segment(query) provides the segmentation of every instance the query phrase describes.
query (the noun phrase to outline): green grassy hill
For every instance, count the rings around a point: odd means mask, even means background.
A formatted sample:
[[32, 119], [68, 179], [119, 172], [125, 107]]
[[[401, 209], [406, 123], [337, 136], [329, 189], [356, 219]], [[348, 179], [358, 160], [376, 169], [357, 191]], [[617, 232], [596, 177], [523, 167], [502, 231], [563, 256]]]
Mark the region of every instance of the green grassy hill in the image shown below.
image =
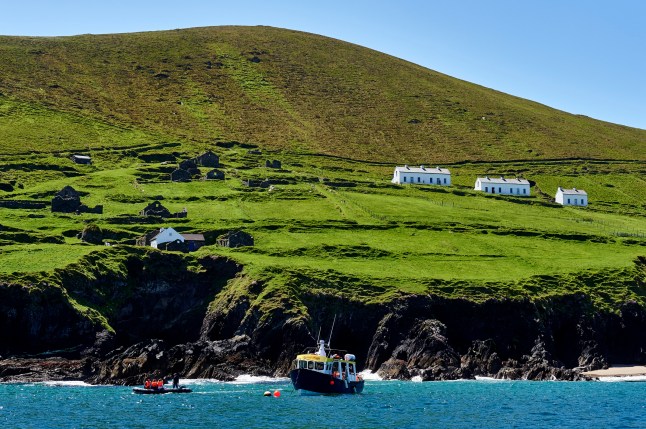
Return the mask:
[[[401, 293], [432, 294], [481, 300], [492, 297], [537, 297], [581, 291], [603, 306], [631, 299], [645, 302], [644, 276], [635, 267], [635, 258], [646, 254], [646, 132], [573, 115], [462, 81], [368, 49], [316, 35], [263, 27], [220, 27], [148, 33], [54, 38], [0, 37], [0, 201], [25, 200], [49, 203], [54, 193], [69, 184], [81, 192], [83, 204], [104, 204], [104, 214], [65, 215], [42, 209], [0, 209], [0, 279], [39, 278], [95, 252], [110, 253], [81, 241], [75, 236], [90, 222], [102, 227], [105, 241], [125, 245], [154, 228], [170, 225], [183, 232], [204, 232], [209, 242], [199, 253], [227, 255], [244, 264], [247, 275], [267, 281], [266, 297], [288, 298], [303, 288], [365, 300], [383, 300]], [[454, 184], [451, 188], [394, 186], [390, 182], [395, 164], [441, 164], [450, 167]], [[178, 163], [209, 148], [219, 155], [226, 180], [171, 183], [168, 176]], [[476, 175], [524, 175], [534, 183], [531, 198], [487, 196], [472, 190]], [[589, 208], [562, 208], [551, 201], [557, 186], [583, 188], [591, 196]], [[253, 235], [257, 245], [233, 250], [214, 245], [215, 236], [232, 229], [244, 229]], [[189, 218], [156, 221], [136, 216], [154, 198], [174, 212], [187, 208]], [[75, 151], [93, 155], [91, 166], [74, 165], [67, 156]], [[246, 179], [269, 179], [275, 184], [272, 190], [243, 186]], [[265, 168], [268, 158], [282, 160], [281, 170]], [[249, 154], [248, 148], [258, 148], [262, 155]]]
[[567, 158], [646, 159], [646, 131], [610, 124], [571, 114], [459, 80], [359, 46], [316, 35], [266, 27], [215, 27], [147, 33], [49, 38], [0, 37], [0, 101], [1, 153], [21, 153], [34, 150], [49, 151], [58, 147], [87, 149], [128, 145], [146, 138], [179, 140], [191, 144], [206, 144], [218, 140], [234, 140], [270, 148], [393, 163], [443, 163], [467, 160], [531, 160]]

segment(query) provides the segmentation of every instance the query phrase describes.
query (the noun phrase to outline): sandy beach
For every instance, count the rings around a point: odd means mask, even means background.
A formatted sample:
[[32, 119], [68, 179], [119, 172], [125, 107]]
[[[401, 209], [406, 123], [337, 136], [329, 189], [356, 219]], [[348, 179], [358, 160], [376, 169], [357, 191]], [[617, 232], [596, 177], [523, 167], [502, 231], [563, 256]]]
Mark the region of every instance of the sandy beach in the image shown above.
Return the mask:
[[620, 365], [616, 365], [618, 366], [613, 366], [607, 369], [596, 370], [587, 372], [583, 372], [583, 374], [592, 377], [615, 377], [638, 376], [646, 376], [646, 366], [638, 366]]

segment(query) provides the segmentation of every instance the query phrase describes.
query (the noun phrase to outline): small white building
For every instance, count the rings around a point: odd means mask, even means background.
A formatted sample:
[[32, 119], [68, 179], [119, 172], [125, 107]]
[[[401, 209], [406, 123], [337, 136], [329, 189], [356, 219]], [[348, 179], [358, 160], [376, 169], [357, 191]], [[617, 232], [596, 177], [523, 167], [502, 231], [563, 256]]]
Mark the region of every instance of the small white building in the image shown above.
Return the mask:
[[569, 189], [565, 189], [558, 187], [555, 197], [556, 202], [562, 205], [587, 206], [588, 204], [588, 197], [586, 191], [575, 188]]
[[395, 167], [392, 183], [401, 184], [426, 184], [446, 186], [451, 186], [451, 175], [448, 169], [438, 167], [430, 168], [423, 165], [416, 167], [405, 165], [403, 167], [399, 166]]
[[507, 195], [520, 196], [525, 197], [530, 196], [530, 184], [528, 180], [520, 178], [509, 179], [504, 177], [494, 178], [486, 177], [478, 177], [475, 183], [475, 190], [485, 192], [485, 193]]
[[183, 236], [176, 231], [171, 227], [167, 228], [160, 228], [159, 233], [150, 240], [151, 247], [156, 248], [163, 244], [178, 241], [183, 243], [185, 240]]

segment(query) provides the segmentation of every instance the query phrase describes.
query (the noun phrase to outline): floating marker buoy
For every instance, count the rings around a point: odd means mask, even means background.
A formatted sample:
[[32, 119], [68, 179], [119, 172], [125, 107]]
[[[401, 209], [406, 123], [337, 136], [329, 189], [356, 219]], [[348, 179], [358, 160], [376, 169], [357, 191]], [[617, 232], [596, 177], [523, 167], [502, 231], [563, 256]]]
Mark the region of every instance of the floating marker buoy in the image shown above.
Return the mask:
[[271, 396], [271, 392], [269, 391], [265, 391], [263, 395], [264, 396]]
[[276, 390], [275, 392], [274, 390], [273, 396], [276, 397], [280, 397], [281, 394], [280, 391]]

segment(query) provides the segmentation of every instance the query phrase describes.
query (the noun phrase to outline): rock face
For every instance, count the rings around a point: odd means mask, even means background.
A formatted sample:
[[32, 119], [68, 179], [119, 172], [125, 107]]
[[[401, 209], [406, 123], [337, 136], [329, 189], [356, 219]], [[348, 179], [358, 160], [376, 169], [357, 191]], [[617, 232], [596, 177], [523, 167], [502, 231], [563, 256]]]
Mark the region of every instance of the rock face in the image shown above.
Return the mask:
[[390, 359], [380, 366], [378, 373], [384, 378], [408, 378], [419, 375], [424, 381], [433, 380], [444, 380], [464, 378], [460, 370], [460, 357], [448, 343], [446, 336], [446, 326], [436, 320], [428, 319], [417, 322], [411, 329], [406, 337], [394, 350]]
[[110, 264], [104, 264], [91, 255], [65, 270], [58, 270], [51, 283], [0, 283], [0, 356], [54, 351], [71, 361], [52, 364], [45, 359], [28, 363], [18, 359], [0, 359], [0, 381], [35, 379], [39, 377], [79, 377], [93, 382], [139, 384], [144, 376], [164, 376], [177, 371], [184, 377], [210, 377], [229, 380], [243, 373], [286, 376], [294, 356], [313, 343], [318, 327], [329, 328], [335, 319], [333, 346], [356, 354], [360, 369], [368, 368], [390, 379], [442, 380], [480, 376], [514, 379], [553, 380], [581, 380], [580, 367], [587, 369], [613, 362], [646, 363], [646, 309], [635, 302], [626, 302], [615, 312], [592, 311], [589, 299], [580, 293], [535, 300], [490, 300], [478, 303], [462, 299], [451, 299], [428, 295], [404, 295], [386, 302], [364, 303], [337, 295], [333, 280], [318, 279], [319, 287], [310, 291], [305, 274], [295, 279], [294, 294], [263, 307], [257, 304], [273, 292], [262, 282], [246, 278], [240, 265], [226, 258], [185, 256], [133, 247], [127, 251], [109, 247]]
[[236, 336], [227, 340], [215, 341], [201, 341], [172, 346], [160, 340], [149, 340], [124, 348], [117, 349], [95, 364], [89, 381], [93, 383], [104, 383], [133, 385], [142, 384], [146, 375], [155, 378], [167, 378], [176, 373], [188, 378], [213, 378], [225, 381], [233, 381], [239, 376], [245, 374], [260, 376], [272, 376], [270, 363], [258, 359], [254, 354], [249, 336]]

